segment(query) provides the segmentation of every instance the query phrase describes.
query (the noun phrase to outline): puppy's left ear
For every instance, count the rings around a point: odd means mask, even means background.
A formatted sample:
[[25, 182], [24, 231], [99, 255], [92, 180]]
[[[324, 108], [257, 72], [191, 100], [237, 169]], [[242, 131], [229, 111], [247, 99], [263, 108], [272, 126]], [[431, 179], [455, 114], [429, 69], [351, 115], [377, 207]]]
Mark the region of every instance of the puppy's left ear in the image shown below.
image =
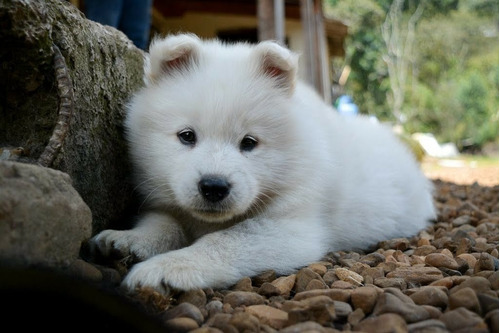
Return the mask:
[[182, 34], [178, 35], [172, 35], [162, 39], [154, 39], [150, 47], [149, 56], [146, 60], [145, 67], [145, 79], [146, 83], [152, 83], [157, 82], [160, 78], [170, 76], [191, 70], [197, 64], [202, 44], [201, 40], [197, 36], [190, 34]]
[[291, 94], [294, 90], [298, 67], [298, 55], [274, 42], [270, 41], [264, 41], [257, 45], [254, 52], [255, 52], [258, 59], [260, 74], [268, 77], [276, 81], [276, 86], [285, 90]]

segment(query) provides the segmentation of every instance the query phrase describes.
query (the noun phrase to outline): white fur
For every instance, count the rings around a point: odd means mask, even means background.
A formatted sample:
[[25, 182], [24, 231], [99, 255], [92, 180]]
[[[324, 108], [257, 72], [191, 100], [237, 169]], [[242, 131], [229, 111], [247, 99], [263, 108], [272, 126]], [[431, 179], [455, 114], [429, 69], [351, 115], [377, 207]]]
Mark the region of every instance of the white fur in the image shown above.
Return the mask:
[[[113, 247], [125, 254], [133, 253], [144, 261], [134, 266], [123, 282], [127, 287], [148, 286], [161, 290], [168, 286], [181, 289], [230, 286], [244, 276], [251, 276], [268, 269], [289, 273], [320, 258], [329, 251], [369, 247], [381, 240], [417, 234], [434, 215], [430, 183], [423, 175], [413, 157], [388, 128], [364, 118], [343, 118], [321, 100], [314, 91], [296, 80], [297, 56], [275, 43], [267, 42], [254, 46], [244, 44], [224, 45], [217, 41], [203, 41], [192, 35], [178, 35], [155, 41], [150, 49], [150, 63], [146, 64], [146, 87], [133, 96], [126, 122], [132, 157], [136, 167], [138, 184], [150, 209], [134, 229], [125, 231], [107, 230], [93, 238], [93, 243], [106, 255]], [[207, 175], [223, 176], [231, 185], [230, 194], [221, 203], [209, 204], [198, 191], [198, 180]], [[194, 130], [198, 139], [194, 146], [182, 144], [176, 134], [187, 128]], [[240, 143], [247, 134], [259, 140], [256, 148], [250, 151], [240, 151]]]

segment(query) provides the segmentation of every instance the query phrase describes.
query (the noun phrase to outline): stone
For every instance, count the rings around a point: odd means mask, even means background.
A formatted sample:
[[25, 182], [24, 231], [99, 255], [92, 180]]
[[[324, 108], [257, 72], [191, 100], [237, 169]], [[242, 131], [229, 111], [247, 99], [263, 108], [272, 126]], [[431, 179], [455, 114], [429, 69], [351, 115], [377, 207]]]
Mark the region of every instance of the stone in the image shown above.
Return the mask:
[[407, 284], [404, 278], [394, 278], [380, 277], [382, 278], [378, 278], [374, 279], [374, 284], [379, 287], [382, 288], [388, 288], [393, 287], [398, 288], [403, 290], [407, 288]]
[[[495, 258], [489, 254], [485, 252], [483, 252], [478, 260], [474, 266], [474, 273], [478, 273], [478, 272], [487, 270], [489, 271], [493, 271], [498, 270], [498, 259]], [[495, 263], [496, 260], [496, 265]]]
[[203, 323], [204, 318], [201, 312], [198, 307], [190, 303], [182, 303], [168, 310], [163, 313], [162, 318], [164, 321], [168, 321], [172, 319], [182, 317], [189, 318], [193, 320], [197, 323], [197, 327]]
[[281, 330], [280, 329], [280, 333], [293, 333], [312, 332], [316, 332], [321, 333], [325, 331], [324, 327], [317, 323], [312, 321], [308, 321], [304, 322], [298, 323], [294, 325], [291, 325]]
[[431, 283], [429, 286], [443, 286], [449, 289], [452, 287], [453, 287], [454, 283], [451, 277], [447, 277], [440, 279]]
[[302, 300], [298, 307], [294, 308], [288, 312], [288, 317], [287, 326], [296, 324], [300, 322], [309, 321], [314, 321], [322, 325], [325, 325], [332, 322], [336, 319], [335, 306], [333, 300], [326, 296], [317, 296]]
[[322, 295], [327, 296], [333, 300], [346, 302], [350, 301], [351, 294], [351, 290], [337, 289], [319, 289], [317, 290], [306, 291], [298, 293], [294, 296], [293, 300], [298, 301], [313, 297]]
[[491, 296], [487, 294], [477, 294], [478, 299], [483, 313], [487, 313], [491, 311], [499, 308], [499, 299], [496, 297]]
[[334, 271], [338, 278], [343, 281], [348, 282], [352, 284], [357, 286], [361, 286], [364, 280], [364, 278], [359, 274], [350, 270], [343, 268], [336, 268]]
[[481, 314], [481, 308], [480, 303], [475, 291], [471, 287], [467, 287], [459, 290], [451, 294], [449, 300], [449, 309], [452, 310], [461, 307], [465, 308], [476, 313]]
[[450, 295], [464, 288], [468, 288], [469, 287], [473, 289], [476, 293], [483, 293], [488, 291], [491, 290], [491, 284], [489, 280], [483, 277], [478, 276], [474, 276], [464, 281], [457, 286], [452, 288], [450, 291]]
[[481, 317], [477, 314], [464, 308], [465, 307], [461, 307], [453, 310], [448, 311], [441, 316], [440, 320], [445, 323], [446, 326], [449, 331], [455, 331], [461, 329], [466, 329], [476, 327], [482, 327], [486, 326]]
[[349, 314], [353, 312], [353, 310], [350, 304], [345, 302], [335, 301], [334, 302], [335, 314], [337, 318], [344, 318], [348, 317]]
[[409, 297], [418, 305], [429, 305], [437, 307], [444, 309], [448, 306], [448, 294], [441, 289], [442, 288], [436, 287], [427, 286], [419, 289], [413, 294]]
[[360, 308], [364, 314], [370, 314], [372, 311], [376, 303], [378, 297], [378, 293], [376, 289], [372, 287], [360, 287], [353, 290], [351, 294], [351, 302], [355, 310], [356, 309]]
[[265, 300], [262, 296], [258, 294], [253, 292], [238, 291], [234, 291], [229, 293], [224, 297], [223, 302], [230, 304], [233, 308], [244, 305], [247, 306], [254, 305], [263, 304]]
[[205, 307], [205, 306], [207, 302], [207, 298], [205, 292], [201, 289], [195, 289], [184, 292], [180, 295], [178, 299], [178, 303], [189, 303], [201, 308]]
[[427, 255], [425, 259], [425, 263], [431, 266], [436, 267], [443, 267], [454, 270], [457, 270], [459, 266], [457, 262], [452, 258], [444, 254], [440, 253], [431, 253]]
[[221, 330], [214, 327], [201, 327], [190, 331], [190, 333], [224, 333]]
[[277, 296], [281, 294], [280, 290], [275, 286], [272, 284], [268, 282], [266, 282], [262, 284], [258, 291], [259, 294], [264, 296], [267, 297]]
[[88, 281], [95, 282], [101, 282], [103, 279], [103, 275], [102, 271], [97, 268], [93, 265], [81, 259], [75, 259], [71, 264], [66, 271], [69, 275]]
[[440, 279], [443, 278], [442, 272], [438, 269], [434, 267], [422, 267], [413, 266], [409, 267], [400, 267], [395, 270], [391, 272], [387, 273], [386, 278], [403, 278], [407, 283], [411, 283], [425, 285]]
[[454, 227], [458, 227], [466, 224], [470, 224], [471, 220], [471, 217], [468, 215], [463, 215], [456, 218], [452, 221], [452, 224]]
[[306, 290], [324, 289], [328, 289], [328, 287], [322, 280], [316, 279], [312, 279], [307, 285], [305, 290], [308, 291]]
[[376, 252], [374, 252], [360, 258], [360, 262], [369, 265], [370, 267], [374, 267], [381, 263], [385, 261], [385, 256], [380, 253]]
[[287, 296], [289, 295], [295, 283], [296, 279], [296, 274], [291, 274], [293, 275], [279, 277], [271, 282], [272, 285], [276, 287], [279, 291], [280, 295]]
[[365, 314], [361, 308], [358, 308], [352, 312], [348, 315], [348, 323], [352, 326], [354, 326], [358, 324], [361, 320], [365, 318]]
[[259, 319], [262, 323], [270, 326], [275, 329], [281, 329], [285, 324], [288, 320], [288, 313], [284, 311], [275, 308], [267, 305], [254, 305], [246, 307], [245, 311], [251, 314]]
[[469, 268], [474, 268], [477, 261], [477, 260], [472, 254], [466, 253], [462, 253], [457, 256], [457, 258], [461, 259], [467, 262]]
[[410, 245], [409, 240], [405, 238], [395, 238], [395, 239], [379, 242], [378, 247], [383, 249], [385, 250], [392, 249], [404, 251], [408, 249]]
[[414, 254], [414, 255], [421, 256], [426, 256], [436, 251], [436, 247], [435, 247], [431, 245], [422, 245], [415, 249]]
[[423, 320], [429, 319], [430, 317], [429, 313], [423, 308], [417, 305], [413, 304], [406, 303], [401, 300], [396, 296], [392, 294], [385, 292], [378, 297], [377, 302], [374, 308], [373, 313], [374, 315], [378, 315], [386, 313], [394, 313], [399, 315], [404, 318], [406, 322], [410, 323], [417, 322]]
[[[247, 311], [248, 312], [243, 312], [235, 313], [231, 318], [228, 323], [229, 325], [233, 326], [240, 332], [260, 332], [260, 323], [258, 318], [257, 318]], [[248, 308], [245, 309], [248, 310]], [[256, 305], [259, 306], [261, 305]]]
[[408, 332], [411, 333], [448, 333], [448, 329], [447, 331], [446, 326], [442, 321], [435, 319], [430, 319], [426, 320], [411, 324], [408, 325]]
[[273, 270], [268, 270], [252, 278], [253, 284], [258, 287], [259, 287], [265, 282], [271, 282], [276, 279], [276, 272]]
[[397, 314], [391, 313], [387, 313], [376, 317], [369, 317], [363, 320], [358, 324], [353, 327], [355, 331], [371, 332], [384, 333], [404, 333], [408, 332], [407, 325], [405, 321], [402, 317]]
[[56, 268], [66, 268], [79, 257], [80, 249], [83, 242], [90, 238], [92, 230], [92, 216], [89, 208], [72, 185], [72, 181], [68, 174], [52, 169], [29, 164], [7, 161], [0, 161], [0, 261], [4, 264], [20, 266], [42, 266]]
[[321, 280], [321, 276], [310, 269], [308, 268], [304, 268], [300, 270], [299, 270], [296, 275], [295, 292], [299, 293], [306, 290], [307, 286], [311, 280], [316, 279]]
[[312, 263], [314, 264], [310, 264], [307, 268], [311, 269], [313, 271], [321, 276], [322, 276], [327, 272], [327, 268], [325, 265], [318, 263]]
[[488, 326], [490, 330], [490, 332], [499, 332], [499, 311], [500, 310], [496, 309], [489, 312], [485, 315], [484, 319]]
[[164, 325], [167, 330], [171, 332], [188, 332], [193, 330], [199, 328], [199, 326], [196, 321], [190, 318], [184, 317], [179, 317], [177, 318], [171, 319], [164, 322]]
[[495, 271], [488, 279], [490, 282], [492, 289], [498, 291], [499, 289], [499, 271]]
[[241, 279], [232, 287], [232, 290], [239, 291], [244, 291], [251, 292], [253, 291], [252, 282], [251, 278], [249, 277], [245, 277]]
[[223, 303], [221, 301], [217, 300], [212, 300], [206, 304], [205, 309], [207, 310], [209, 318], [216, 314], [222, 312], [223, 307]]

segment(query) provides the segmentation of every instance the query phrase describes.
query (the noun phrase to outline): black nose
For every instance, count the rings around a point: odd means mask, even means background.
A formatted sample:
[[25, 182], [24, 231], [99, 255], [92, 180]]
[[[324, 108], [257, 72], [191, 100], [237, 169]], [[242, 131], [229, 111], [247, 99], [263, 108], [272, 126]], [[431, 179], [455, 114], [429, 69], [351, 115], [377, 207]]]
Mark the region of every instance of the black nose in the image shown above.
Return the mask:
[[198, 184], [199, 191], [203, 197], [207, 200], [211, 202], [217, 202], [221, 201], [229, 195], [230, 189], [230, 185], [225, 179], [217, 177], [207, 177], [201, 179]]

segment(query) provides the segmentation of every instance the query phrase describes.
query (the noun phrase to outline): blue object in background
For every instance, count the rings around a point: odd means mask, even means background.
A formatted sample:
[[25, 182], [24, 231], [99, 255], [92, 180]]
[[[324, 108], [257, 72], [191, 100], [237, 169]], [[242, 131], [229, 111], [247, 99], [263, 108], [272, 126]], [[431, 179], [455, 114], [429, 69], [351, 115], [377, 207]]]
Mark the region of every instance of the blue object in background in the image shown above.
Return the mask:
[[145, 50], [148, 45], [151, 21], [152, 0], [84, 0], [85, 14], [88, 19], [98, 22], [104, 25], [108, 25], [116, 28], [125, 33], [130, 40], [132, 40], [137, 47]]
[[346, 95], [342, 95], [337, 99], [336, 104], [337, 111], [342, 115], [349, 116], [354, 116], [358, 114], [359, 113], [359, 109], [350, 96]]

